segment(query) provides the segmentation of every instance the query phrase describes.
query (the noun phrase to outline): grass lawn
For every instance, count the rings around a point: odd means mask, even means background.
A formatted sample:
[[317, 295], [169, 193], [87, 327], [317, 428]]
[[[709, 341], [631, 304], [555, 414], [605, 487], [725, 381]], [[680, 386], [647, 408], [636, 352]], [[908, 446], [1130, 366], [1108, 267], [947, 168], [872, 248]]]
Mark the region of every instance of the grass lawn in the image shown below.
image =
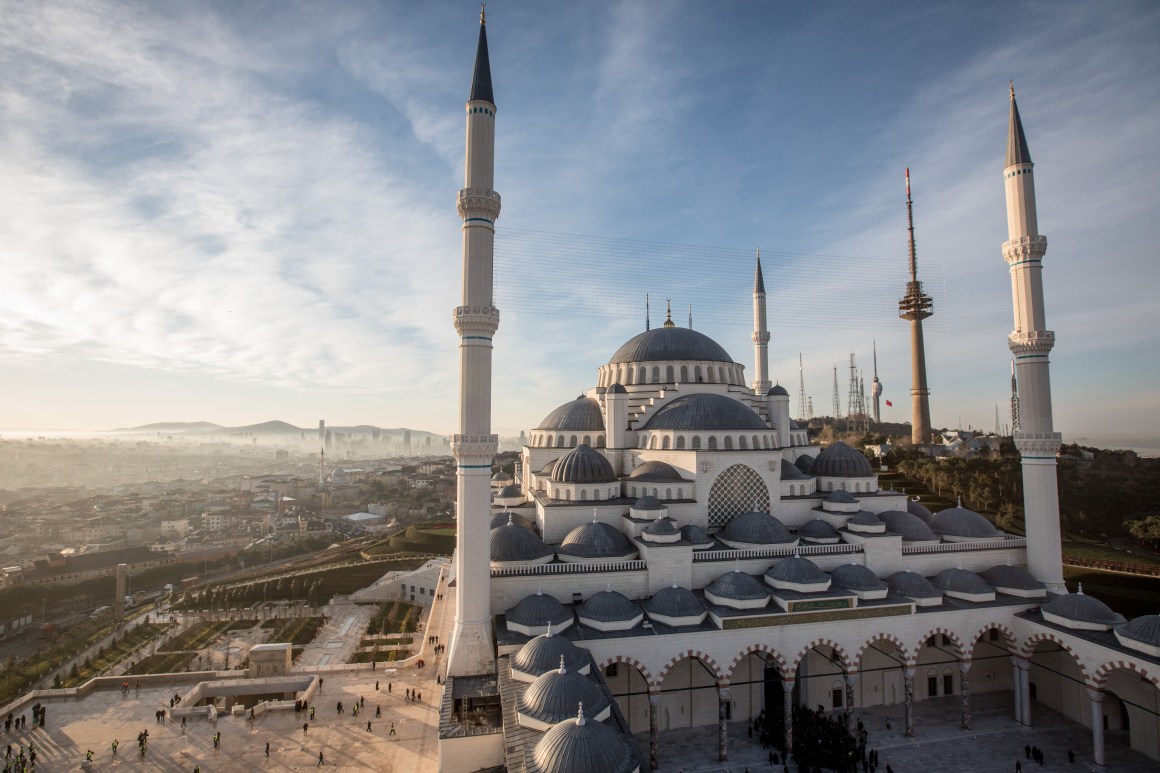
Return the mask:
[[1062, 546], [1064, 557], [1073, 556], [1079, 558], [1120, 562], [1132, 564], [1144, 564], [1152, 566], [1160, 566], [1160, 560], [1149, 556], [1117, 549], [1105, 544], [1089, 542], [1063, 541]]

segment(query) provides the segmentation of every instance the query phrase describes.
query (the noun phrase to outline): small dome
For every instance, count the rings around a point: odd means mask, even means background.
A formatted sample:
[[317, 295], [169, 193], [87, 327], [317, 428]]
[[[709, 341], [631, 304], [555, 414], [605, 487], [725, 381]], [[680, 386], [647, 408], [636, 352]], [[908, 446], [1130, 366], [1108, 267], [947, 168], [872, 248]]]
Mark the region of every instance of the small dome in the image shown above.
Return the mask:
[[528, 529], [532, 529], [533, 525], [531, 520], [520, 514], [506, 511], [495, 514], [491, 519], [489, 528], [493, 530], [507, 525], [510, 523]]
[[590, 431], [601, 432], [605, 430], [603, 415], [600, 405], [596, 400], [582, 395], [575, 400], [561, 406], [552, 411], [535, 429], [551, 431]]
[[609, 589], [596, 593], [577, 607], [577, 615], [583, 620], [593, 620], [599, 622], [620, 622], [629, 621], [642, 617], [642, 611], [639, 605], [630, 600], [621, 593]]
[[646, 495], [639, 498], [632, 507], [634, 510], [647, 511], [654, 511], [668, 509], [657, 498], [651, 495]]
[[674, 467], [662, 461], [648, 461], [633, 469], [628, 478], [634, 481], [684, 481], [682, 477]]
[[885, 589], [888, 585], [866, 566], [852, 563], [838, 566], [830, 572], [832, 584], [838, 587], [853, 591], [873, 591]]
[[788, 391], [783, 387], [779, 384], [775, 384], [774, 386], [770, 388], [767, 394], [769, 396], [784, 396], [788, 397], [789, 395]]
[[760, 430], [768, 431], [769, 427], [753, 409], [731, 397], [713, 393], [697, 393], [679, 397], [667, 403], [657, 410], [643, 427], [647, 430]]
[[656, 328], [640, 333], [621, 346], [609, 360], [609, 364], [653, 362], [654, 361], [704, 361], [728, 363], [734, 362], [723, 348], [707, 336], [692, 329], [673, 326]]
[[821, 477], [856, 478], [874, 477], [874, 473], [867, 458], [859, 451], [840, 441], [835, 441], [821, 451], [813, 465], [813, 475]]
[[933, 531], [943, 536], [964, 538], [981, 539], [1000, 538], [1004, 533], [998, 530], [982, 515], [959, 506], [943, 510], [935, 514], [930, 522], [930, 526]]
[[886, 524], [886, 528], [890, 533], [900, 535], [904, 541], [912, 542], [931, 541], [939, 541], [937, 537], [926, 523], [919, 516], [898, 510], [891, 510], [879, 514], [879, 519]]
[[736, 543], [748, 545], [764, 545], [794, 543], [796, 539], [779, 520], [767, 513], [755, 511], [741, 514], [733, 518], [719, 534], [719, 538], [728, 544]]
[[1153, 614], [1137, 617], [1117, 629], [1116, 633], [1119, 638], [1132, 640], [1154, 648], [1160, 648], [1160, 615]]
[[674, 519], [668, 516], [655, 520], [643, 529], [643, 533], [656, 536], [665, 536], [678, 535], [681, 533]]
[[553, 635], [549, 629], [549, 633], [537, 636], [525, 644], [511, 659], [512, 669], [536, 677], [553, 670], [559, 670], [561, 657], [569, 671], [584, 672], [590, 670], [590, 659], [587, 651], [580, 648], [563, 636]]
[[523, 599], [505, 613], [507, 622], [530, 628], [551, 626], [557, 627], [565, 623], [571, 623], [573, 619], [572, 613], [568, 610], [553, 596], [538, 592]]
[[585, 444], [581, 443], [558, 460], [552, 468], [551, 480], [562, 483], [582, 484], [608, 483], [616, 480], [616, 475], [611, 464], [602, 454]]
[[885, 525], [878, 515], [865, 510], [858, 510], [847, 522], [847, 526], [853, 525], [869, 527], [876, 527], [881, 528]]
[[632, 773], [639, 768], [634, 748], [627, 738], [602, 723], [585, 719], [584, 709], [579, 708], [579, 716], [562, 722], [549, 729], [536, 744], [531, 755], [535, 770], [528, 773]]
[[932, 512], [915, 499], [907, 499], [907, 512], [920, 518], [929, 525], [933, 517]]
[[783, 458], [780, 465], [781, 471], [781, 481], [794, 480], [804, 480], [810, 477], [802, 472], [797, 466]]
[[808, 476], [812, 476], [815, 461], [814, 457], [807, 454], [802, 454], [797, 459], [794, 464], [800, 471]]
[[501, 470], [492, 475], [491, 482], [498, 484], [501, 483], [510, 482], [514, 479], [511, 474]]
[[519, 562], [534, 561], [553, 555], [552, 549], [546, 546], [537, 534], [529, 529], [515, 524], [513, 515], [509, 514], [511, 523], [492, 529], [489, 536], [490, 560], [496, 562]]
[[944, 593], [936, 588], [923, 576], [915, 572], [907, 570], [895, 573], [888, 578], [890, 589], [897, 594], [913, 598], [940, 598]]
[[800, 526], [797, 531], [797, 536], [802, 539], [813, 541], [818, 540], [837, 540], [839, 536], [836, 530], [827, 522], [820, 519], [814, 519]]
[[826, 502], [841, 504], [853, 504], [858, 502], [847, 490], [839, 489], [834, 491], [827, 496]]
[[497, 491], [495, 496], [501, 498], [512, 498], [521, 497], [522, 493], [518, 485], [510, 484], [504, 486]]
[[695, 524], [689, 524], [681, 527], [681, 531], [682, 539], [695, 547], [693, 548], [711, 547], [715, 544], [714, 540], [703, 527]]
[[780, 560], [766, 571], [764, 575], [769, 582], [799, 585], [830, 584], [830, 577], [809, 559], [797, 555]]
[[1089, 624], [1105, 628], [1123, 623], [1125, 618], [1112, 610], [1105, 604], [1094, 597], [1083, 595], [1082, 586], [1076, 592], [1058, 596], [1040, 608], [1045, 617], [1051, 615], [1065, 620], [1083, 624]]
[[518, 712], [546, 724], [554, 725], [575, 715], [577, 705], [582, 702], [595, 718], [609, 709], [609, 701], [604, 691], [588, 677], [567, 667], [562, 661], [556, 669], [545, 672], [530, 684], [518, 702]]
[[996, 565], [981, 573], [982, 578], [991, 585], [997, 588], [1003, 588], [1025, 590], [1043, 590], [1047, 587], [1027, 571], [1019, 567], [1010, 565]]
[[965, 594], [993, 594], [995, 589], [975, 573], [961, 568], [950, 568], [944, 570], [932, 579], [932, 585], [946, 592]]
[[734, 570], [723, 574], [711, 583], [704, 589], [707, 596], [711, 595], [723, 599], [739, 601], [768, 601], [771, 595], [768, 589], [761, 582], [750, 575], [739, 570]]
[[577, 527], [568, 533], [557, 549], [557, 553], [562, 556], [566, 555], [587, 558], [620, 558], [637, 552], [625, 535], [614, 527], [600, 521], [593, 521]]
[[649, 616], [656, 615], [672, 618], [683, 618], [701, 615], [706, 611], [702, 602], [688, 589], [675, 586], [663, 588], [642, 604]]
[[627, 390], [622, 384], [617, 383], [610, 385], [607, 389], [607, 394], [627, 394]]

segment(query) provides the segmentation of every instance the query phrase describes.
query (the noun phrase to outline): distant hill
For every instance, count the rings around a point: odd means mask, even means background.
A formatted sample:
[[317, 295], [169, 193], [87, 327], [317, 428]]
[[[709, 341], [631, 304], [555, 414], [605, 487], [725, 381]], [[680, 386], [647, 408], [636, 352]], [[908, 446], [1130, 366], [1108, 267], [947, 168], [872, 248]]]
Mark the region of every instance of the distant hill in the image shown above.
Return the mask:
[[243, 432], [257, 434], [286, 434], [291, 433], [298, 434], [304, 431], [304, 429], [279, 420], [273, 420], [257, 424], [235, 427], [221, 428], [232, 433]]
[[[250, 425], [229, 427], [209, 422], [158, 422], [131, 428], [121, 428], [109, 431], [114, 432], [164, 432], [198, 434], [232, 434], [247, 433], [255, 435], [285, 435], [317, 432], [317, 427], [299, 427], [279, 419]], [[415, 443], [421, 441], [426, 437], [443, 438], [440, 434], [404, 428], [380, 428], [373, 425], [362, 424], [351, 426], [328, 425], [326, 430], [353, 435], [370, 435], [377, 431], [386, 437], [401, 438], [405, 433], [410, 432]]]
[[222, 425], [202, 421], [200, 422], [165, 422], [153, 423], [131, 428], [119, 428], [110, 431], [114, 432], [180, 432], [214, 430], [225, 429]]

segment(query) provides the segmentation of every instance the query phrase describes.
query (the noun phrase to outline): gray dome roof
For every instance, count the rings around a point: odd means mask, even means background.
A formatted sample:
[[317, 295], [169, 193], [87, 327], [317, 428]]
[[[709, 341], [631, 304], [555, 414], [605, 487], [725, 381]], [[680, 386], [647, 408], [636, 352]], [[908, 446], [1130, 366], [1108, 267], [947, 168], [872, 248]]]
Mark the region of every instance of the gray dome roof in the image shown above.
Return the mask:
[[814, 457], [807, 454], [801, 454], [794, 463], [799, 470], [807, 475], [811, 476], [813, 475]]
[[699, 615], [706, 611], [702, 602], [689, 589], [678, 587], [667, 587], [661, 589], [643, 603], [644, 609], [651, 615], [660, 615], [677, 618]]
[[801, 538], [818, 539], [833, 539], [838, 537], [837, 531], [827, 522], [820, 519], [814, 519], [807, 522], [797, 529], [797, 536]]
[[919, 516], [898, 510], [884, 511], [878, 515], [879, 520], [885, 523], [889, 532], [901, 536], [904, 541], [934, 541], [938, 539], [932, 530]]
[[547, 594], [537, 593], [526, 597], [504, 613], [507, 621], [529, 627], [546, 626], [550, 624], [555, 626], [572, 620], [573, 616], [555, 597]]
[[789, 394], [787, 390], [779, 384], [775, 384], [774, 386], [770, 388], [767, 394], [769, 396], [788, 396]]
[[641, 615], [641, 607], [617, 591], [607, 590], [596, 593], [577, 607], [577, 613], [580, 617], [603, 622], [620, 622], [634, 619]]
[[848, 519], [847, 524], [851, 524], [869, 526], [882, 527], [883, 521], [875, 514], [865, 510], [858, 510], [852, 517]]
[[771, 580], [802, 585], [807, 585], [826, 582], [831, 578], [810, 560], [799, 556], [794, 556], [780, 560], [767, 570], [764, 575]]
[[513, 480], [512, 475], [501, 469], [492, 476], [491, 481], [497, 483], [505, 481], [509, 481]]
[[932, 579], [932, 585], [945, 591], [976, 594], [994, 593], [994, 588], [973, 572], [960, 568], [950, 568], [944, 570]]
[[908, 498], [907, 503], [907, 512], [918, 517], [929, 525], [933, 517], [931, 511], [919, 502], [913, 499]]
[[648, 510], [648, 511], [665, 509], [666, 506], [661, 503], [655, 496], [650, 495], [646, 495], [637, 499], [636, 503], [632, 507], [637, 510]]
[[634, 468], [628, 477], [635, 481], [680, 481], [684, 480], [677, 470], [670, 464], [660, 461], [648, 461]]
[[888, 578], [888, 583], [892, 591], [901, 595], [916, 598], [923, 598], [942, 597], [942, 592], [936, 588], [923, 576], [915, 572], [907, 570], [895, 573]]
[[1117, 634], [1121, 637], [1130, 639], [1154, 647], [1160, 647], [1160, 615], [1153, 614], [1136, 617], [1121, 627], [1117, 629]]
[[813, 474], [817, 476], [853, 478], [873, 477], [874, 473], [867, 458], [859, 451], [840, 441], [835, 441], [821, 451], [813, 465]]
[[536, 676], [559, 669], [561, 656], [569, 670], [577, 671], [589, 665], [589, 654], [563, 636], [549, 633], [537, 636], [525, 644], [511, 659], [513, 669]]
[[943, 510], [935, 514], [930, 523], [931, 530], [939, 534], [961, 537], [978, 538], [995, 538], [1003, 536], [1002, 532], [997, 530], [986, 518], [977, 513], [961, 507], [956, 507]]
[[1112, 610], [1105, 604], [1094, 597], [1084, 595], [1081, 586], [1076, 593], [1061, 594], [1040, 608], [1042, 612], [1050, 613], [1060, 617], [1078, 622], [1093, 623], [1103, 625], [1116, 625], [1124, 622], [1125, 618]]
[[728, 541], [749, 544], [762, 545], [788, 543], [793, 542], [796, 538], [790, 534], [786, 528], [778, 519], [767, 513], [761, 512], [747, 512], [734, 517], [719, 534], [720, 539]]
[[605, 429], [603, 415], [600, 405], [596, 400], [585, 396], [580, 396], [575, 400], [558, 407], [545, 417], [535, 429], [540, 430], [563, 431], [597, 431], [602, 433]]
[[536, 744], [532, 753], [532, 761], [535, 767], [534, 773], [629, 773], [638, 767], [635, 751], [627, 738], [601, 723], [589, 720], [582, 715], [577, 718], [566, 720], [549, 729]]
[[616, 475], [611, 464], [603, 455], [591, 448], [586, 444], [581, 443], [558, 460], [552, 468], [551, 479], [556, 482], [579, 484], [607, 483], [616, 480]]
[[682, 540], [694, 545], [702, 545], [712, 543], [713, 539], [704, 528], [696, 524], [688, 524], [681, 527]]
[[739, 401], [721, 394], [699, 393], [679, 397], [664, 405], [649, 419], [644, 428], [650, 430], [766, 430], [770, 429], [756, 412]]
[[759, 599], [768, 599], [771, 595], [768, 589], [761, 582], [750, 575], [739, 570], [735, 570], [724, 573], [705, 588], [706, 593], [710, 593], [716, 596], [741, 601], [749, 601]]
[[556, 669], [548, 671], [537, 677], [528, 687], [519, 701], [518, 707], [520, 712], [546, 723], [555, 724], [575, 716], [577, 707], [581, 702], [595, 716], [609, 707], [609, 701], [604, 692], [591, 679], [580, 673], [558, 663]]
[[857, 501], [854, 496], [844, 489], [838, 489], [829, 494], [825, 501], [833, 503], [849, 504], [856, 503]]
[[832, 584], [845, 589], [855, 591], [868, 591], [885, 589], [888, 585], [866, 566], [857, 564], [845, 564], [837, 567], [830, 572]]
[[796, 466], [788, 460], [783, 458], [781, 461], [781, 478], [783, 481], [788, 480], [802, 480], [807, 479], [811, 476], [806, 475]]
[[489, 528], [493, 530], [500, 527], [506, 526], [510, 523], [528, 529], [532, 529], [532, 524], [531, 520], [520, 514], [506, 511], [495, 514], [491, 519]]
[[522, 496], [519, 485], [509, 484], [499, 489], [496, 493], [496, 497], [503, 497], [505, 498]]
[[545, 464], [539, 471], [542, 474], [546, 474], [550, 475], [556, 463], [560, 459], [553, 459]]
[[996, 565], [981, 573], [982, 578], [992, 586], [1028, 590], [1041, 590], [1046, 588], [1045, 584], [1036, 579], [1028, 572], [1020, 567], [1008, 565]]
[[658, 519], [651, 523], [643, 529], [644, 533], [652, 535], [672, 535], [680, 533], [680, 529], [676, 525], [676, 521], [672, 518], [667, 516]]
[[531, 561], [552, 555], [553, 551], [543, 543], [540, 537], [526, 527], [515, 525], [512, 517], [512, 523], [492, 529], [489, 536], [490, 560], [498, 562], [515, 561]]
[[722, 347], [704, 334], [691, 329], [673, 326], [652, 329], [639, 334], [621, 346], [609, 360], [609, 364], [682, 360], [733, 363], [732, 359]]
[[625, 535], [614, 527], [600, 521], [594, 521], [578, 526], [569, 532], [557, 549], [557, 553], [590, 558], [613, 557], [623, 556], [636, 551]]
[[626, 389], [622, 384], [616, 383], [607, 387], [607, 394], [628, 394]]

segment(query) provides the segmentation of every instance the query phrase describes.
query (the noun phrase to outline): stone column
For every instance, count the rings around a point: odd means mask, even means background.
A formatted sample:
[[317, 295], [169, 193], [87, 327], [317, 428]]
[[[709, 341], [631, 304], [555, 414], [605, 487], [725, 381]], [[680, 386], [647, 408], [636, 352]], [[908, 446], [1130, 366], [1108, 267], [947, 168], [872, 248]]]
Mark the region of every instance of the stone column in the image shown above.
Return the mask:
[[845, 714], [844, 718], [847, 731], [851, 731], [853, 723], [852, 713], [854, 704], [854, 688], [857, 678], [857, 674], [847, 674], [845, 677]]
[[731, 700], [731, 691], [726, 687], [718, 687], [719, 706], [718, 725], [719, 761], [724, 762], [728, 760], [727, 714], [728, 708], [728, 704]]
[[1104, 736], [1102, 703], [1104, 698], [1103, 691], [1088, 688], [1088, 692], [1091, 703], [1091, 710], [1093, 757], [1094, 763], [1099, 766], [1103, 766], [1105, 762]]
[[1014, 656], [1010, 658], [1012, 669], [1014, 713], [1016, 722], [1022, 724], [1022, 711], [1021, 688], [1020, 670], [1018, 666], [1018, 658]]
[[915, 670], [912, 666], [904, 669], [904, 684], [905, 736], [909, 738], [914, 737], [914, 723], [913, 714], [914, 692], [914, 680]]
[[964, 660], [959, 663], [960, 671], [961, 717], [961, 728], [965, 730], [971, 730], [970, 687], [969, 673], [971, 665], [971, 660]]
[[791, 754], [793, 747], [793, 713], [792, 692], [794, 688], [795, 679], [783, 679], [782, 683], [783, 689], [784, 733], [785, 753], [787, 757]]
[[1031, 726], [1031, 706], [1029, 676], [1030, 666], [1030, 662], [1024, 659], [1020, 659], [1019, 665], [1020, 673], [1020, 685], [1021, 713], [1022, 723], [1026, 726]]
[[649, 704], [649, 758], [650, 770], [655, 770], [659, 769], [659, 749], [658, 745], [659, 723], [659, 696], [655, 694], [650, 693], [648, 698]]

